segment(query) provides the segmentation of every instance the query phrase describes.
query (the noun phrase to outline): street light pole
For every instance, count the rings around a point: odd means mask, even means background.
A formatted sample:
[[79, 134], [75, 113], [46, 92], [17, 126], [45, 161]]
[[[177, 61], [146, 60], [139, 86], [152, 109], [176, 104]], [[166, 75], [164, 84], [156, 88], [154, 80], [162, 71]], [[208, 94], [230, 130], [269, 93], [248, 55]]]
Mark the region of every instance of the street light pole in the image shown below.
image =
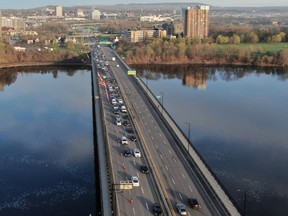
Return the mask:
[[164, 93], [162, 92], [160, 92], [161, 96], [161, 100], [162, 112], [162, 116], [163, 114], [164, 104], [163, 106], [164, 102]]
[[188, 124], [188, 153], [189, 153], [190, 139], [190, 127], [191, 123], [189, 122], [184, 123], [187, 124]]

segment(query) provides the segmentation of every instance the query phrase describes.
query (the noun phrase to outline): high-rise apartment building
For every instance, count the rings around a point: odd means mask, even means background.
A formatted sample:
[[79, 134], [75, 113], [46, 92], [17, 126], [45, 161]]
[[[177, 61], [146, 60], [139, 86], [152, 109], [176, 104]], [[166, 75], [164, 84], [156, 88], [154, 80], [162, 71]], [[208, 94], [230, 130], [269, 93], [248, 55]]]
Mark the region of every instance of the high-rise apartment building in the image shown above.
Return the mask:
[[56, 17], [62, 17], [63, 15], [63, 10], [61, 5], [57, 5], [59, 6], [56, 6]]
[[93, 9], [92, 12], [92, 20], [100, 20], [100, 16], [101, 14], [99, 10], [97, 10]]
[[184, 36], [190, 37], [194, 37], [196, 36], [203, 40], [203, 39], [208, 37], [209, 29], [209, 6], [197, 6], [193, 8], [187, 7], [184, 11]]

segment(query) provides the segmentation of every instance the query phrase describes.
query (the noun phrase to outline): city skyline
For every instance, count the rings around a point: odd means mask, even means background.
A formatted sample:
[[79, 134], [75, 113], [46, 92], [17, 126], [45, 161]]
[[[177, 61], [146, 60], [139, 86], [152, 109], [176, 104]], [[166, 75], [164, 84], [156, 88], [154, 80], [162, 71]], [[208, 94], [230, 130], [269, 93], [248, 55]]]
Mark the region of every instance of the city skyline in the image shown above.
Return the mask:
[[[64, 7], [78, 6], [93, 5], [97, 6], [98, 5], [108, 5], [121, 4], [154, 3], [181, 3], [176, 0], [136, 0], [107, 0], [103, 3], [98, 1], [92, 0], [82, 0], [80, 5], [76, 0], [38, 0], [34, 1], [28, 0], [12, 0], [6, 1], [1, 3], [0, 9], [25, 9], [41, 7], [48, 6], [52, 6], [61, 5]], [[260, 0], [253, 0], [255, 1], [247, 0], [237, 0], [233, 1], [229, 0], [223, 0], [220, 2], [216, 0], [190, 1], [181, 0], [181, 2], [186, 3], [198, 3], [205, 4], [213, 6], [228, 7], [253, 7], [276, 6], [288, 6], [287, 0], [276, 0], [274, 1], [270, 0], [264, 2]]]

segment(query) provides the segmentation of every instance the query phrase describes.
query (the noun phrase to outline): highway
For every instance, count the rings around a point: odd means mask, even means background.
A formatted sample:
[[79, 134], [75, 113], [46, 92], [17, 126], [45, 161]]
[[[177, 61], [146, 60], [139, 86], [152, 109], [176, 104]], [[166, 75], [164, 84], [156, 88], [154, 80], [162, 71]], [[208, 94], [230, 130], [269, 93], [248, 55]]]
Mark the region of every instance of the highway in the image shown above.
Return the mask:
[[[204, 186], [202, 181], [198, 177], [196, 169], [191, 164], [181, 146], [177, 144], [175, 138], [162, 120], [161, 113], [161, 105], [154, 107], [147, 96], [139, 86], [139, 79], [127, 75], [127, 69], [118, 57], [115, 61], [109, 61], [110, 72], [109, 76], [114, 77], [116, 80], [127, 108], [139, 141], [136, 143], [130, 142], [130, 148], [139, 148], [142, 153], [142, 158], [128, 157], [121, 155], [124, 147], [119, 144], [120, 137], [125, 136], [129, 137], [126, 128], [115, 124], [115, 116], [111, 111], [111, 103], [107, 100], [102, 100], [104, 111], [104, 116], [107, 132], [108, 144], [111, 155], [112, 166], [115, 182], [128, 179], [132, 176], [138, 176], [140, 181], [140, 188], [134, 187], [132, 190], [116, 193], [117, 205], [117, 215], [147, 215], [152, 214], [152, 207], [153, 203], [157, 202], [167, 209], [166, 215], [179, 215], [176, 208], [176, 203], [182, 203], [186, 205], [187, 215], [211, 216], [224, 215], [230, 215], [222, 205], [214, 199], [214, 194]], [[201, 206], [201, 208], [197, 210], [191, 208], [188, 202], [188, 198], [196, 198]], [[108, 47], [102, 47], [103, 52], [108, 61], [116, 54]], [[142, 174], [139, 170], [141, 164], [148, 164], [152, 172], [148, 174]], [[102, 99], [105, 99], [105, 93], [102, 88]], [[134, 205], [129, 202], [132, 197], [134, 201]]]
[[[116, 196], [116, 207], [115, 211], [116, 215], [125, 215], [129, 216], [136, 215], [152, 215], [152, 208], [154, 203], [158, 203], [160, 202], [157, 196], [157, 190], [153, 179], [152, 179], [150, 174], [144, 174], [140, 172], [140, 166], [143, 164], [147, 164], [144, 157], [137, 158], [133, 156], [127, 157], [123, 156], [124, 149], [128, 148], [133, 149], [137, 148], [141, 150], [141, 146], [139, 144], [129, 140], [130, 134], [126, 131], [126, 127], [122, 125], [118, 127], [116, 124], [115, 115], [112, 111], [112, 106], [107, 97], [104, 85], [100, 89], [103, 111], [104, 115], [103, 118], [105, 122], [105, 126], [107, 133], [107, 141], [110, 157], [113, 175], [112, 189]], [[140, 183], [140, 187], [135, 187], [131, 190], [119, 190], [119, 185], [120, 181], [130, 180], [132, 176], [138, 176]], [[126, 136], [129, 141], [129, 145], [121, 145], [120, 140], [122, 136]], [[113, 79], [113, 75], [110, 73], [106, 73], [107, 80]], [[131, 204], [131, 199], [133, 199], [133, 204]]]

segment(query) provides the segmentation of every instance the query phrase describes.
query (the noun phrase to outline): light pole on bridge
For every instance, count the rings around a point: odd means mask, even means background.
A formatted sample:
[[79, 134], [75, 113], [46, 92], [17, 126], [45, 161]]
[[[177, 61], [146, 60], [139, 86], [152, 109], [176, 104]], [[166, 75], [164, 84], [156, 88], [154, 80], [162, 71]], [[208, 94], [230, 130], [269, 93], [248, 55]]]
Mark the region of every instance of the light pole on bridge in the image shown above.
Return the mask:
[[188, 148], [187, 149], [189, 154], [190, 139], [190, 130], [191, 122], [186, 122], [184, 123], [188, 125]]

